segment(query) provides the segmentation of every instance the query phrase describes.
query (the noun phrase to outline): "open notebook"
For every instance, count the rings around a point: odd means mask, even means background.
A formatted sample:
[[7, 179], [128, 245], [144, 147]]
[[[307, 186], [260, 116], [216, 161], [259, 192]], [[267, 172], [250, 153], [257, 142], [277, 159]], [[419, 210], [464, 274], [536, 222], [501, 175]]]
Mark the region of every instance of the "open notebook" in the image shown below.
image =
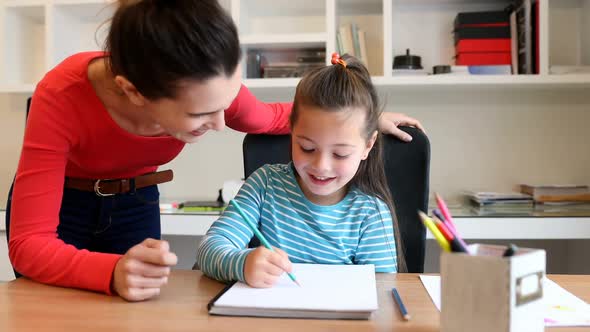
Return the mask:
[[294, 264], [293, 272], [301, 286], [299, 287], [284, 273], [272, 288], [253, 288], [241, 282], [237, 282], [227, 287], [209, 303], [209, 313], [216, 315], [249, 316], [302, 318], [335, 319], [369, 319], [372, 313], [378, 309], [378, 304], [375, 277], [375, 270], [373, 265], [330, 265], [308, 264]]

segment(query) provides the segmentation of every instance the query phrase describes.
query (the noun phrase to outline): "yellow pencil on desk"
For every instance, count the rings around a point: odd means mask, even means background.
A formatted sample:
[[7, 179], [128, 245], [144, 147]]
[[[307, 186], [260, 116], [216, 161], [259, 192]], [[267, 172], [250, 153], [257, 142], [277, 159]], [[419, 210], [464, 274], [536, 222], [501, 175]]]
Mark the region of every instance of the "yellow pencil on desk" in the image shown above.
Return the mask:
[[444, 236], [438, 229], [435, 224], [424, 212], [420, 211], [418, 211], [420, 218], [423, 223], [430, 231], [433, 235], [435, 239], [439, 244], [444, 251], [450, 252], [451, 250], [449, 242], [448, 242]]
[[[263, 235], [258, 229], [255, 224], [252, 223], [247, 217], [241, 208], [237, 201], [232, 199], [229, 203], [233, 202], [233, 204], [238, 212], [246, 222], [250, 228], [251, 228], [255, 235], [261, 242], [265, 247], [271, 251], [274, 251], [271, 245], [270, 244]], [[285, 271], [291, 280], [300, 287], [302, 287], [301, 286], [292, 273], [288, 272]]]

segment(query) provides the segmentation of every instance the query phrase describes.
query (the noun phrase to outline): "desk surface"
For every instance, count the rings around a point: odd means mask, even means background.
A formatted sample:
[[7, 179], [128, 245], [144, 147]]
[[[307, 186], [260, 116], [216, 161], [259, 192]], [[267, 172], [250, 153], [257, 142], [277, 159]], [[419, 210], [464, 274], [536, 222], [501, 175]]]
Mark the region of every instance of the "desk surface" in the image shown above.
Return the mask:
[[[377, 274], [377, 282], [380, 310], [368, 321], [308, 320], [252, 318], [209, 316], [206, 309], [207, 302], [224, 286], [204, 276], [198, 271], [173, 271], [170, 281], [157, 299], [136, 303], [128, 303], [119, 298], [90, 292], [48, 286], [22, 279], [0, 285], [0, 331], [30, 331], [34, 330], [53, 331], [199, 331], [335, 331], [439, 331], [439, 314], [422, 285], [417, 274]], [[590, 276], [572, 275], [551, 275], [550, 278], [585, 301], [590, 302]], [[390, 288], [397, 287], [412, 317], [411, 321], [403, 322], [390, 294]], [[575, 328], [554, 328], [546, 330], [553, 332], [581, 331]]]

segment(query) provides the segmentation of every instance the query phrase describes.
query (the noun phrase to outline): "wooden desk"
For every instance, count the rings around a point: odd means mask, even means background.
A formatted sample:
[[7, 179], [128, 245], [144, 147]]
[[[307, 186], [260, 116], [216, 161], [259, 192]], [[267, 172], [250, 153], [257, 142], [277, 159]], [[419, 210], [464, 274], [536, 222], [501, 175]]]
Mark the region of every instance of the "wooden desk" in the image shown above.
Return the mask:
[[[85, 291], [47, 286], [25, 279], [21, 279], [0, 285], [0, 331], [139, 331], [143, 332], [152, 331], [302, 331], [439, 331], [439, 314], [416, 274], [378, 274], [377, 281], [380, 310], [368, 321], [308, 320], [251, 318], [208, 316], [206, 309], [207, 302], [224, 286], [204, 276], [198, 271], [173, 271], [170, 281], [157, 299], [136, 303], [128, 303], [120, 298]], [[590, 301], [590, 276], [572, 275], [551, 275], [551, 279], [586, 301]], [[403, 321], [389, 291], [393, 285], [397, 287], [413, 319], [407, 323]], [[546, 330], [553, 332], [570, 331], [580, 332], [580, 329], [555, 328]]]

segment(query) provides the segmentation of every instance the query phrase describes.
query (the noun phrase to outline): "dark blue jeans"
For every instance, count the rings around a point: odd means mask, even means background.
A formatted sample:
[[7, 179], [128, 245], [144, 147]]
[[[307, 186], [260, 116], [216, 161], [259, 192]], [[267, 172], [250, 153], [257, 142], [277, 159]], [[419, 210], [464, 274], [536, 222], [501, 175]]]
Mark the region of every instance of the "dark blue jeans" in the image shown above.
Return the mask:
[[[64, 190], [57, 231], [59, 239], [80, 249], [86, 249], [90, 251], [109, 253], [123, 254], [130, 248], [148, 238], [160, 239], [161, 235], [160, 223], [159, 194], [157, 186], [153, 185], [128, 193], [105, 197], [98, 196], [93, 192], [89, 192], [66, 188]], [[8, 196], [6, 215], [6, 223], [7, 239], [9, 239], [11, 200], [12, 196], [12, 186]], [[14, 275], [19, 276], [16, 270]]]

